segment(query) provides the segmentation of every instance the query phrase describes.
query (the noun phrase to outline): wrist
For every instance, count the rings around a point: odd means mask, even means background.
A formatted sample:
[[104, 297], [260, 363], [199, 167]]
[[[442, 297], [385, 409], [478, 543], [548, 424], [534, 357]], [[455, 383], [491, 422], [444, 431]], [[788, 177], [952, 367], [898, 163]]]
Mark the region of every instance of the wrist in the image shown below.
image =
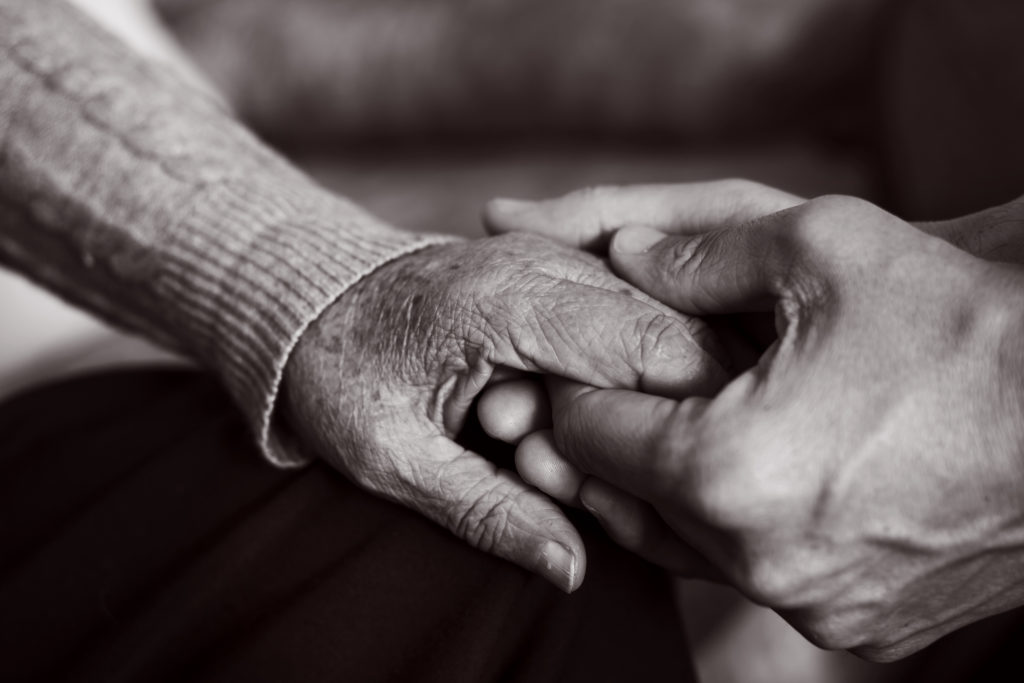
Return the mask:
[[272, 186], [254, 179], [251, 184], [233, 183], [219, 185], [203, 208], [191, 211], [192, 221], [203, 225], [188, 232], [203, 239], [193, 246], [204, 249], [209, 258], [197, 260], [200, 265], [213, 262], [194, 278], [197, 290], [211, 281], [219, 284], [216, 298], [201, 290], [215, 324], [196, 354], [220, 375], [253, 426], [261, 450], [272, 463], [283, 466], [297, 464], [309, 458], [292, 450], [293, 444], [273, 429], [275, 408], [286, 365], [311, 324], [329, 310], [354, 285], [386, 263], [434, 243], [452, 240], [448, 236], [410, 233], [390, 227], [347, 202], [301, 184], [293, 188]]

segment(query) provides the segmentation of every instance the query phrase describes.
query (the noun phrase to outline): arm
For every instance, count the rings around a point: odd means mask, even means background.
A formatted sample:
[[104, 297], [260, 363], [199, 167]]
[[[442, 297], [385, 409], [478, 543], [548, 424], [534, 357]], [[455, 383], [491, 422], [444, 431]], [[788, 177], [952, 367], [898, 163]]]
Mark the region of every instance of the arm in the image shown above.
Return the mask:
[[[620, 281], [595, 257], [528, 235], [471, 242], [409, 234], [383, 224], [344, 200], [326, 193], [261, 144], [205, 96], [139, 59], [59, 0], [0, 0], [0, 254], [1, 259], [70, 299], [115, 321], [183, 349], [218, 375], [238, 401], [270, 459], [281, 465], [301, 463], [316, 453], [364, 487], [419, 511], [470, 543], [545, 576], [566, 591], [580, 585], [586, 564], [582, 542], [566, 516], [549, 500], [454, 441], [470, 406], [497, 369], [556, 374], [600, 386], [643, 387], [668, 380], [674, 390], [714, 390], [724, 373], [700, 343], [708, 331]], [[652, 348], [658, 340], [672, 340], [668, 352]], [[621, 340], [611, 347], [596, 342], [608, 338]]]
[[209, 99], [162, 70], [146, 64], [63, 2], [47, 0], [0, 1], [0, 212], [0, 259], [64, 296], [116, 323], [179, 347], [217, 373], [246, 412], [270, 458], [279, 464], [295, 461], [295, 455], [269, 440], [269, 418], [286, 358], [304, 329], [354, 281], [385, 261], [439, 240], [394, 230], [345, 201], [323, 191], [249, 134]]

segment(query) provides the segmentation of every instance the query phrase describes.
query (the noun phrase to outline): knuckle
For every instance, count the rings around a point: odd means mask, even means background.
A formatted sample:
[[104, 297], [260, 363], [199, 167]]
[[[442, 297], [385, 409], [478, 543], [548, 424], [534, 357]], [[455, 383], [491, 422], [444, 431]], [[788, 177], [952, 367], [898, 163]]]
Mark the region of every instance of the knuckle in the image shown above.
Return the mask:
[[601, 232], [617, 227], [609, 219], [607, 209], [612, 197], [612, 189], [608, 186], [590, 186], [572, 193], [574, 211], [579, 212], [577, 215], [587, 216], [589, 222]]
[[665, 314], [659, 312], [642, 316], [636, 320], [634, 325], [637, 338], [643, 348], [653, 349], [667, 342], [673, 342], [680, 331], [677, 321]]
[[672, 239], [668, 251], [668, 274], [670, 281], [681, 282], [688, 282], [704, 268], [715, 233], [706, 233], [696, 237]]
[[757, 558], [748, 561], [744, 577], [745, 588], [750, 598], [758, 603], [777, 608], [783, 608], [788, 605], [797, 592], [800, 583], [791, 568], [783, 563], [773, 560]]
[[544, 235], [529, 233], [511, 233], [490, 238], [489, 255], [466, 283], [469, 295], [490, 299], [511, 294], [518, 296], [520, 292], [539, 294], [547, 293], [561, 281], [577, 277], [588, 269], [600, 265], [600, 260], [593, 256], [565, 246]]
[[825, 195], [810, 200], [802, 205], [796, 210], [789, 236], [794, 246], [812, 251], [815, 257], [828, 258], [835, 256], [842, 247], [850, 243], [851, 238], [856, 236], [856, 231], [847, 230], [851, 217], [861, 215], [866, 211], [878, 212], [878, 209], [868, 202], [857, 198], [843, 195]]
[[634, 330], [627, 345], [629, 351], [634, 351], [638, 374], [643, 379], [658, 381], [667, 377], [680, 378], [685, 377], [697, 382], [713, 378], [716, 366], [710, 361], [709, 350], [714, 349], [717, 342], [713, 332], [698, 318], [679, 318], [662, 313], [654, 313], [639, 318], [634, 324]]
[[812, 213], [819, 213], [825, 217], [860, 212], [873, 205], [866, 201], [853, 196], [837, 194], [830, 194], [820, 196], [810, 200], [804, 204], [805, 210]]
[[632, 331], [627, 333], [627, 338], [633, 341], [627, 341], [626, 345], [634, 347], [636, 351], [635, 356], [639, 365], [638, 369], [641, 375], [649, 368], [659, 365], [656, 359], [666, 352], [685, 348], [686, 330], [675, 320], [669, 316], [662, 313], [653, 313], [648, 315], [644, 315], [635, 320]]
[[856, 624], [844, 614], [830, 614], [823, 612], [801, 628], [802, 634], [811, 642], [822, 649], [831, 650], [849, 650], [862, 646], [863, 638]]
[[491, 237], [480, 242], [481, 248], [486, 250], [481, 268], [475, 269], [469, 274], [474, 278], [494, 277], [504, 274], [508, 271], [517, 272], [534, 268], [543, 261], [542, 256], [555, 248], [556, 243], [546, 236], [529, 232], [512, 232]]
[[834, 219], [827, 208], [828, 198], [819, 198], [810, 201], [799, 210], [788, 230], [781, 234], [780, 238], [784, 245], [804, 253], [813, 258], [820, 258], [828, 255], [831, 243], [836, 233]]
[[778, 289], [792, 294], [795, 300], [808, 304], [829, 298], [832, 294], [831, 289], [838, 283], [834, 280], [845, 272], [844, 262], [851, 257], [858, 258], [862, 256], [851, 244], [849, 232], [844, 229], [844, 224], [850, 205], [862, 202], [853, 198], [838, 196], [827, 196], [814, 199], [799, 207], [781, 229], [774, 231], [772, 250], [788, 262], [788, 267], [780, 269]]
[[511, 492], [499, 493], [487, 490], [483, 491], [471, 492], [452, 508], [446, 526], [456, 535], [475, 547], [486, 552], [492, 552], [501, 545], [511, 531], [510, 511], [517, 503], [517, 498], [524, 494]]

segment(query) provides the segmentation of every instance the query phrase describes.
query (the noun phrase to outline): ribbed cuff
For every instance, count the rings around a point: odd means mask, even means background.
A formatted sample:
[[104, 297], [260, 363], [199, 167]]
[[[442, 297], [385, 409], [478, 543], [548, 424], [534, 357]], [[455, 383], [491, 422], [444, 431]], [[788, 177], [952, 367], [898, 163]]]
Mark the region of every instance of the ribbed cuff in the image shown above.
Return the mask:
[[271, 420], [287, 360], [301, 336], [323, 311], [357, 281], [385, 263], [428, 246], [461, 240], [456, 236], [405, 232], [395, 229], [350, 204], [312, 186], [293, 189], [232, 181], [213, 186], [197, 201], [186, 220], [188, 224], [181, 233], [189, 238], [174, 244], [161, 288], [177, 303], [176, 309], [198, 345], [192, 350], [219, 374], [254, 428], [261, 450], [272, 463], [284, 467], [301, 465], [309, 459], [273, 430]]

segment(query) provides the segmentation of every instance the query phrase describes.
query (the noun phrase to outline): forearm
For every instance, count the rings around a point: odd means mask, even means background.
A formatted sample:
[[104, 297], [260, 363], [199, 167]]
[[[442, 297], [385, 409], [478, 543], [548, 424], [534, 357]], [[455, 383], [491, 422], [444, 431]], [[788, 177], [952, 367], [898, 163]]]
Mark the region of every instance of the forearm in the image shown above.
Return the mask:
[[[425, 243], [425, 239], [389, 228], [352, 205], [323, 192], [223, 113], [218, 105], [169, 74], [142, 61], [63, 2], [52, 0], [0, 0], [0, 259], [71, 300], [112, 321], [177, 346], [219, 374], [265, 441], [269, 416], [286, 357], [304, 328], [354, 281], [379, 264]], [[272, 456], [282, 462], [290, 456], [279, 452]]]

